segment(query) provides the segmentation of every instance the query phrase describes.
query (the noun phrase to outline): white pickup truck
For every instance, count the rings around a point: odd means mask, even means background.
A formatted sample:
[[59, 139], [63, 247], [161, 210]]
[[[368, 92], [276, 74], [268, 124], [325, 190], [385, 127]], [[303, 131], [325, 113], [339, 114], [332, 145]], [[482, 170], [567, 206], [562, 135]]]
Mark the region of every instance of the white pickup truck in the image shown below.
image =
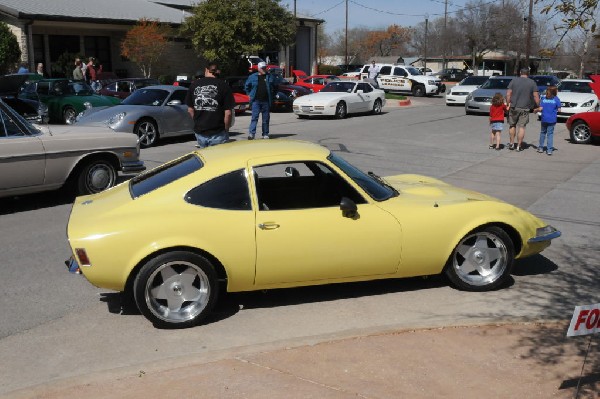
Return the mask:
[[[415, 96], [429, 96], [445, 92], [445, 86], [438, 77], [422, 75], [420, 71], [415, 67], [398, 64], [375, 64], [379, 69], [379, 73], [376, 79], [380, 89], [389, 92], [393, 92], [407, 94], [411, 94]], [[361, 79], [367, 79], [369, 69], [372, 65], [365, 65], [361, 71]]]

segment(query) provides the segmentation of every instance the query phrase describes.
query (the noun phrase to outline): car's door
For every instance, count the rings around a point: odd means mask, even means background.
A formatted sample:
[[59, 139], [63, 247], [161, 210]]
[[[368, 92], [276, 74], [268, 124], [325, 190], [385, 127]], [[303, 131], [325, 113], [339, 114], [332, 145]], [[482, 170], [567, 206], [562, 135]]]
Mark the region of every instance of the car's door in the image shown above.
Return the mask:
[[[282, 161], [266, 165], [259, 159], [250, 161], [249, 169], [254, 181], [254, 207], [256, 211], [256, 284], [260, 286], [279, 284], [393, 274], [397, 270], [400, 259], [401, 243], [401, 230], [398, 221], [360, 193], [328, 163], [313, 161]], [[344, 215], [340, 208], [341, 197], [351, 198], [357, 205], [357, 215]]]
[[185, 101], [187, 90], [175, 90], [167, 99], [164, 105], [160, 107], [161, 125], [161, 134], [166, 135], [172, 134], [175, 135], [193, 133], [193, 120], [189, 115]]
[[355, 90], [356, 91], [355, 112], [366, 112], [372, 108], [373, 100], [373, 90], [372, 86], [366, 83], [357, 83]]
[[39, 135], [31, 135], [31, 132], [26, 132], [24, 128], [7, 112], [0, 108], [0, 163], [2, 171], [0, 174], [0, 190], [41, 185], [44, 183], [46, 159], [44, 147]]

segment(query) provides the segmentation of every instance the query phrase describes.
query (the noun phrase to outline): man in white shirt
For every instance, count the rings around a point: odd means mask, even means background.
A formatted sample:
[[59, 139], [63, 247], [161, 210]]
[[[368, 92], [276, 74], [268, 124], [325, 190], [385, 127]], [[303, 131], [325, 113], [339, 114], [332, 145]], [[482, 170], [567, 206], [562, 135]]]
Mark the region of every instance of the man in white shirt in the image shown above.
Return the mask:
[[380, 68], [376, 64], [374, 60], [373, 59], [371, 66], [369, 67], [368, 74], [368, 80], [375, 88], [379, 88], [378, 84], [377, 79], [376, 79], [379, 74]]

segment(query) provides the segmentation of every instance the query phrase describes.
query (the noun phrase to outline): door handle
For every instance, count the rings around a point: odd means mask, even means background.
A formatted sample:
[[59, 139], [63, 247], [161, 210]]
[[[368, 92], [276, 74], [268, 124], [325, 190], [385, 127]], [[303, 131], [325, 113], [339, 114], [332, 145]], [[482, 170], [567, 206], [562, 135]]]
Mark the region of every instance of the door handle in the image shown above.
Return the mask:
[[263, 230], [272, 230], [277, 229], [281, 226], [280, 225], [273, 222], [265, 222], [267, 223], [262, 223], [258, 224], [258, 227]]

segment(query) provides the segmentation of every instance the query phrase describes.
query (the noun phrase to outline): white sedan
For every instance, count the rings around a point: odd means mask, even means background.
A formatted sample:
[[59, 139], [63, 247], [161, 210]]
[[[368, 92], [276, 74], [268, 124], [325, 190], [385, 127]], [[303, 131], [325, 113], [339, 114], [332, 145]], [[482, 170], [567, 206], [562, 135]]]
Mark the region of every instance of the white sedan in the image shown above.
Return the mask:
[[446, 105], [450, 106], [455, 104], [460, 105], [464, 105], [466, 101], [467, 96], [472, 92], [478, 88], [490, 78], [487, 76], [468, 76], [447, 91], [445, 97]]
[[293, 105], [293, 112], [300, 118], [306, 118], [310, 116], [334, 116], [339, 119], [345, 118], [349, 113], [361, 113], [370, 112], [374, 114], [380, 114], [386, 102], [384, 90], [376, 89], [368, 82], [335, 81], [326, 85], [323, 89], [316, 93], [300, 97], [295, 99]]
[[558, 86], [558, 97], [561, 102], [561, 110], [558, 115], [558, 119], [567, 119], [572, 115], [577, 113], [598, 111], [599, 107], [598, 97], [596, 95], [589, 84], [593, 82], [588, 79], [564, 79]]

